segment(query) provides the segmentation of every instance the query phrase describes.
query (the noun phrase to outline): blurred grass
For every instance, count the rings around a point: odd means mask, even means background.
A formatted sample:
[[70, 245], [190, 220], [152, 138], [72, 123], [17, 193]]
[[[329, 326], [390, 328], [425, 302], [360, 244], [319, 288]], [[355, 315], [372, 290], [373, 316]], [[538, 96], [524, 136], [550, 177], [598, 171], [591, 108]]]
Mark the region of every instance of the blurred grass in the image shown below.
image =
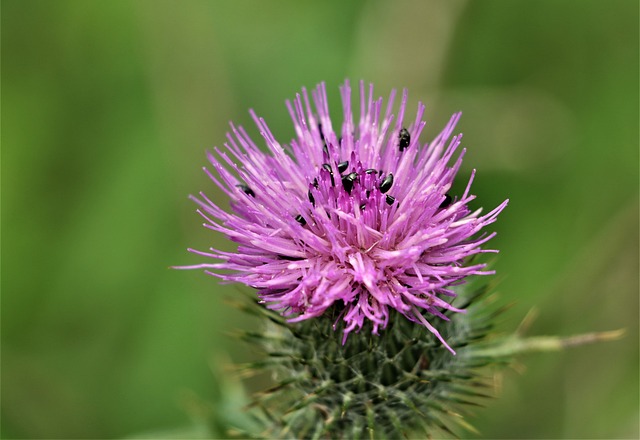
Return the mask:
[[502, 395], [472, 420], [486, 438], [638, 438], [638, 4], [634, 1], [547, 1], [421, 2], [296, 2], [114, 1], [110, 2], [6, 0], [2, 4], [2, 438], [108, 438], [183, 425], [188, 418], [180, 402], [185, 389], [213, 399], [224, 376], [209, 372], [208, 358], [245, 359], [250, 355], [224, 332], [253, 324], [222, 301], [237, 294], [237, 287], [220, 285], [201, 274], [169, 271], [167, 266], [195, 261], [183, 248], [232, 245], [202, 229], [186, 194], [204, 189], [225, 203], [201, 172], [205, 149], [222, 144], [229, 119], [245, 125], [254, 134], [246, 109], [254, 107], [285, 142], [293, 134], [283, 102], [301, 88], [325, 79], [332, 103], [337, 103], [337, 86], [346, 77], [373, 81], [382, 96], [392, 87], [409, 87], [411, 102], [427, 102], [428, 132], [433, 135], [454, 110], [465, 112], [460, 127], [469, 148], [464, 173], [479, 168], [474, 189], [480, 205], [491, 208], [508, 196], [512, 201], [496, 225], [499, 235], [493, 245], [503, 250], [497, 264], [504, 301], [517, 303], [503, 327], [512, 329], [534, 304], [541, 314], [531, 333], [556, 335], [626, 327], [628, 336], [621, 341], [524, 359], [526, 372], [505, 374]]

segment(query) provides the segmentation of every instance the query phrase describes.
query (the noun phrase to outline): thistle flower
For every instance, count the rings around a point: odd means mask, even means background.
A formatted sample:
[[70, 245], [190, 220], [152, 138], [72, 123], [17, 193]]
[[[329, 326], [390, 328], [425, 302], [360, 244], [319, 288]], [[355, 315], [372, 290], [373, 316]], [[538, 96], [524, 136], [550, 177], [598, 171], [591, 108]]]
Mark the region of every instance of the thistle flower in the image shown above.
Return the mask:
[[407, 90], [403, 93], [397, 117], [393, 115], [394, 91], [383, 109], [383, 98], [374, 100], [372, 85], [366, 93], [364, 83], [360, 83], [360, 110], [357, 125], [354, 121], [349, 81], [340, 88], [344, 119], [338, 130], [333, 128], [324, 84], [320, 84], [309, 96], [305, 89], [287, 106], [294, 123], [296, 138], [288, 144], [278, 143], [263, 119], [250, 112], [266, 143], [267, 153], [263, 152], [241, 127], [232, 126], [224, 149], [215, 148], [207, 157], [216, 173], [205, 170], [211, 180], [229, 196], [233, 212], [229, 214], [204, 194], [194, 197], [207, 228], [220, 232], [238, 244], [237, 252], [189, 250], [218, 261], [183, 268], [204, 268], [210, 274], [228, 282], [238, 282], [255, 289], [262, 303], [295, 323], [331, 314], [343, 330], [342, 345], [352, 331], [359, 332], [368, 321], [374, 335], [386, 328], [394, 313], [431, 331], [449, 351], [455, 353], [432, 323], [433, 319], [448, 320], [448, 312], [466, 313], [450, 303], [456, 295], [453, 287], [462, 284], [468, 276], [492, 274], [482, 263], [472, 263], [470, 257], [476, 254], [496, 251], [481, 248], [495, 233], [481, 233], [483, 228], [493, 222], [506, 205], [507, 200], [485, 215], [469, 209], [474, 170], [462, 194], [453, 194], [451, 188], [466, 150], [459, 150], [461, 135], [451, 136], [461, 113], [454, 114], [439, 135], [429, 143], [421, 144], [419, 138], [425, 124], [423, 120], [424, 106], [420, 103], [413, 121], [405, 121]]
[[[403, 122], [408, 92], [404, 91], [396, 119], [393, 112], [394, 91], [383, 111], [383, 99], [374, 100], [373, 89], [360, 84], [360, 111], [357, 126], [352, 112], [350, 87], [347, 81], [341, 89], [344, 120], [338, 132], [332, 128], [324, 83], [308, 95], [304, 89], [288, 107], [297, 135], [287, 146], [276, 141], [263, 119], [250, 112], [269, 150], [263, 153], [242, 128], [233, 126], [225, 147], [207, 156], [215, 172], [204, 171], [231, 199], [232, 214], [227, 212], [202, 193], [194, 198], [207, 228], [220, 232], [238, 244], [237, 252], [189, 250], [218, 261], [181, 268], [201, 268], [227, 282], [239, 282], [257, 290], [260, 304], [239, 304], [244, 311], [262, 317], [265, 325], [258, 331], [244, 331], [239, 334], [267, 356], [239, 367], [243, 375], [269, 371], [275, 385], [254, 395], [241, 421], [224, 419], [225, 410], [213, 411], [208, 425], [222, 428], [224, 435], [245, 438], [439, 438], [458, 434], [459, 429], [474, 430], [460, 412], [492, 394], [486, 366], [505, 367], [518, 353], [555, 350], [585, 343], [618, 339], [622, 331], [587, 334], [570, 337], [523, 337], [524, 321], [517, 333], [501, 335], [492, 328], [503, 309], [494, 307], [490, 286], [466, 282], [474, 276], [494, 273], [473, 258], [476, 254], [495, 251], [481, 248], [495, 234], [482, 232], [506, 206], [507, 200], [487, 214], [470, 210], [472, 174], [462, 194], [452, 192], [452, 183], [460, 167], [465, 149], [459, 150], [461, 135], [451, 136], [461, 114], [455, 114], [435, 140], [421, 145], [424, 106], [419, 104], [414, 121]], [[342, 341], [332, 335], [342, 329]], [[366, 328], [362, 335], [347, 337]]]

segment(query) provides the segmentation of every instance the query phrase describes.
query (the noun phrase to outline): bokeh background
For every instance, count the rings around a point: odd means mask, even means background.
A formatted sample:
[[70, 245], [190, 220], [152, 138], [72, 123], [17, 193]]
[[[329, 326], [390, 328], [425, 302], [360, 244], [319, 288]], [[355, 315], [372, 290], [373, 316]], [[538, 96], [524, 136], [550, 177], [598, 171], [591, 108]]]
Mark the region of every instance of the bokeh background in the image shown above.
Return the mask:
[[64, 1], [2, 0], [2, 434], [4, 438], [113, 438], [189, 424], [192, 395], [215, 401], [231, 378], [219, 365], [250, 359], [249, 349], [228, 335], [230, 330], [257, 325], [225, 302], [239, 295], [238, 287], [221, 285], [199, 272], [169, 271], [168, 266], [198, 262], [185, 248], [233, 247], [203, 227], [186, 195], [203, 189], [225, 205], [223, 197], [201, 172], [207, 148], [222, 144], [230, 119], [253, 130], [247, 110], [254, 107], [284, 143], [294, 135], [283, 101], [301, 88], [325, 80], [338, 118], [338, 87], [344, 79], [372, 81], [382, 97], [395, 87], [409, 87], [411, 108], [420, 100], [427, 104], [428, 136], [435, 134], [454, 110], [463, 110], [464, 145], [469, 148], [460, 180], [478, 167], [474, 189], [480, 205], [491, 208], [507, 197], [512, 201], [496, 225], [501, 298], [514, 305], [501, 325], [513, 330], [532, 307], [540, 312], [529, 334], [568, 334], [626, 328], [625, 339], [556, 353], [528, 355], [501, 377], [500, 398], [475, 411], [471, 421], [486, 438], [638, 438], [638, 4], [637, 0], [437, 1], [189, 1], [167, 0]]

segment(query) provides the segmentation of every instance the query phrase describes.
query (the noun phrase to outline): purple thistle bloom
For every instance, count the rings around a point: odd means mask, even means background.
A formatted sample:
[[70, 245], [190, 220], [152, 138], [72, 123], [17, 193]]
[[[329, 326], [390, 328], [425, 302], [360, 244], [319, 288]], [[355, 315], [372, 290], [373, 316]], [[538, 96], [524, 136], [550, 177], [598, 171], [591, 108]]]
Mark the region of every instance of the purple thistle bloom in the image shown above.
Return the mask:
[[364, 83], [360, 82], [360, 116], [356, 126], [351, 103], [351, 88], [348, 81], [341, 87], [344, 120], [339, 130], [335, 131], [330, 120], [325, 85], [321, 84], [312, 92], [313, 108], [306, 90], [287, 105], [295, 126], [296, 138], [288, 145], [281, 145], [274, 137], [263, 119], [250, 112], [269, 148], [266, 154], [252, 141], [243, 128], [232, 125], [223, 150], [216, 148], [207, 156], [217, 175], [204, 168], [209, 177], [230, 197], [233, 213], [227, 213], [202, 193], [194, 198], [207, 228], [220, 232], [238, 244], [237, 252], [188, 250], [220, 261], [181, 268], [206, 268], [208, 273], [228, 282], [239, 282], [257, 290], [261, 301], [293, 322], [319, 317], [334, 304], [341, 310], [340, 317], [345, 323], [343, 345], [350, 331], [359, 331], [367, 320], [372, 322], [374, 335], [387, 326], [390, 314], [397, 312], [430, 330], [451, 352], [455, 354], [425, 316], [431, 315], [447, 320], [443, 310], [465, 313], [444, 299], [457, 296], [452, 287], [461, 284], [467, 276], [493, 274], [482, 264], [464, 265], [470, 255], [498, 251], [480, 248], [496, 234], [478, 234], [483, 227], [493, 222], [506, 205], [505, 201], [486, 215], [470, 211], [467, 205], [475, 197], [469, 193], [475, 170], [461, 197], [448, 195], [453, 181], [461, 165], [464, 149], [452, 160], [461, 140], [461, 135], [451, 136], [461, 113], [454, 114], [444, 129], [432, 142], [421, 145], [418, 138], [426, 123], [422, 120], [425, 105], [419, 104], [414, 121], [404, 124], [407, 90], [403, 94], [397, 119], [392, 113], [395, 90], [391, 94], [384, 111], [382, 97], [374, 101], [372, 84], [366, 94]]

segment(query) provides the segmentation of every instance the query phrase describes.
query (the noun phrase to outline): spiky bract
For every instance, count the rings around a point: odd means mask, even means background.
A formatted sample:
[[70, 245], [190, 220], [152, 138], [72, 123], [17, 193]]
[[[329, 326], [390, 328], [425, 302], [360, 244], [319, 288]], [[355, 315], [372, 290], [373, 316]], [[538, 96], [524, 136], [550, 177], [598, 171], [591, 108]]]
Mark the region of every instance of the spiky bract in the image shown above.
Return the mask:
[[[478, 405], [478, 401], [491, 394], [482, 366], [506, 361], [499, 357], [477, 357], [472, 354], [475, 346], [482, 345], [494, 321], [496, 309], [471, 304], [467, 315], [453, 314], [450, 322], [441, 321], [437, 328], [454, 348], [459, 350], [457, 357], [452, 355], [433, 334], [401, 317], [390, 320], [387, 330], [379, 336], [365, 333], [348, 340], [344, 346], [333, 337], [331, 313], [326, 318], [307, 321], [293, 326], [273, 314], [269, 316], [271, 324], [266, 332], [246, 333], [245, 337], [260, 346], [268, 355], [267, 359], [245, 366], [251, 373], [264, 369], [274, 373], [277, 385], [257, 396], [255, 404], [264, 412], [266, 430], [261, 434], [266, 438], [320, 438], [343, 439], [376, 438], [411, 438], [456, 436], [460, 428], [473, 429], [463, 418], [460, 412], [465, 405]], [[486, 290], [482, 287], [472, 294], [475, 299]]]

